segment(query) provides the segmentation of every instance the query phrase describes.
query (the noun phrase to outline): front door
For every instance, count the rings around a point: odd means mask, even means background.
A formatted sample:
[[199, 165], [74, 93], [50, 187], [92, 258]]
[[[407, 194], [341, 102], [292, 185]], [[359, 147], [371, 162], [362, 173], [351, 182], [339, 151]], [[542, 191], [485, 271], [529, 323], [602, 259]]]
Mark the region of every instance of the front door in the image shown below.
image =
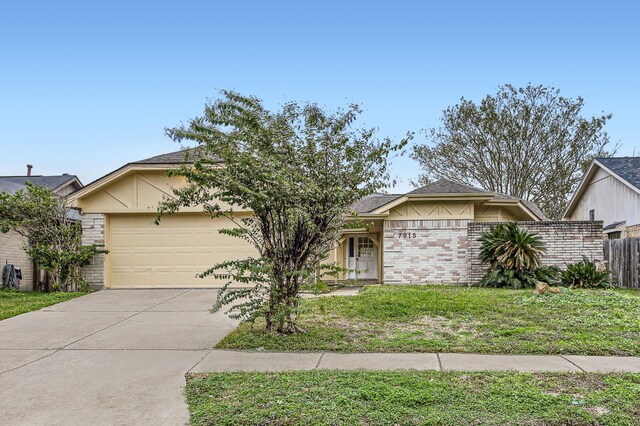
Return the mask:
[[348, 279], [378, 279], [377, 256], [377, 249], [372, 239], [365, 236], [352, 236], [347, 239], [347, 260], [346, 264], [349, 271], [347, 275]]

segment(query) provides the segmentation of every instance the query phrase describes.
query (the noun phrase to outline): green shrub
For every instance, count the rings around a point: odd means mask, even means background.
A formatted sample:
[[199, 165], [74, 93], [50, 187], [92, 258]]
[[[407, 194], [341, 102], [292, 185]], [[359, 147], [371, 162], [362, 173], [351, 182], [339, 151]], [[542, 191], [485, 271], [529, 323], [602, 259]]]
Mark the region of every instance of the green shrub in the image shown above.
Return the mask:
[[324, 282], [319, 280], [309, 283], [307, 283], [301, 286], [300, 289], [302, 291], [310, 292], [315, 294], [326, 293], [330, 291], [331, 290], [329, 286]]
[[540, 256], [547, 251], [541, 237], [528, 231], [528, 230], [519, 227], [515, 221], [510, 223], [497, 225], [482, 233], [478, 241], [481, 241], [480, 258], [483, 263], [487, 264], [493, 269], [497, 269], [523, 271], [534, 271], [540, 267]]
[[600, 267], [584, 256], [582, 261], [572, 264], [567, 264], [567, 269], [562, 272], [561, 280], [563, 285], [572, 288], [594, 288], [611, 287], [610, 276], [610, 272], [604, 268]]
[[481, 241], [480, 259], [484, 264], [488, 264], [490, 268], [481, 281], [480, 285], [484, 287], [510, 287], [515, 289], [522, 288], [535, 287], [536, 281], [543, 281], [551, 283], [559, 278], [557, 268], [540, 268], [540, 255], [546, 252], [545, 244], [539, 236], [519, 227], [515, 221], [505, 224], [499, 224], [482, 233], [478, 241]]
[[558, 285], [561, 283], [562, 271], [561, 269], [555, 266], [547, 266], [538, 268], [535, 272], [535, 277], [537, 281], [541, 281], [546, 283], [550, 285]]
[[516, 289], [535, 287], [536, 281], [535, 274], [525, 271], [520, 272], [512, 269], [490, 269], [483, 277], [480, 283], [480, 287], [488, 287], [497, 288], [508, 287]]

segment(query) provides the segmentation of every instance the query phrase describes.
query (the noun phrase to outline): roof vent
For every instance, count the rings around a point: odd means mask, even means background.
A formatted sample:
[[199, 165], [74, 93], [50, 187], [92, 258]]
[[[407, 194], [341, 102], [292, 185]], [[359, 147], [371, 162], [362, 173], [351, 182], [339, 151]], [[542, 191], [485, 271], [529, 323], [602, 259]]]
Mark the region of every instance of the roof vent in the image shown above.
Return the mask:
[[31, 176], [33, 165], [29, 164], [27, 164], [27, 176]]

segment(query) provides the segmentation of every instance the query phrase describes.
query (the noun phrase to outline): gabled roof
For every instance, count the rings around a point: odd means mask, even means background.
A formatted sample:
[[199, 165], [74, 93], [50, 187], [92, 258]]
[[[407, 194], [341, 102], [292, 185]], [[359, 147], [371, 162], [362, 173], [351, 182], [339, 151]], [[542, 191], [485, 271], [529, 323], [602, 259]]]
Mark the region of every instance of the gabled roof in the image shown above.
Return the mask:
[[618, 228], [619, 227], [626, 224], [626, 221], [617, 221], [603, 227], [603, 231], [606, 231]]
[[0, 176], [0, 192], [5, 192], [14, 193], [26, 187], [26, 183], [29, 182], [35, 185], [50, 189], [55, 192], [58, 189], [73, 181], [78, 181], [80, 188], [82, 185], [76, 175], [63, 174], [59, 175], [44, 176], [40, 175], [28, 176]]
[[352, 208], [359, 213], [370, 213], [383, 208], [388, 204], [392, 203], [397, 204], [401, 201], [400, 198], [405, 197], [434, 196], [432, 195], [453, 196], [463, 194], [469, 194], [486, 195], [488, 201], [512, 201], [520, 203], [534, 215], [541, 220], [545, 220], [545, 216], [535, 203], [515, 197], [504, 194], [496, 193], [464, 184], [455, 182], [445, 179], [440, 179], [424, 186], [411, 191], [406, 194], [373, 194], [362, 199], [352, 205]]
[[95, 180], [72, 194], [72, 198], [85, 195], [92, 192], [97, 188], [113, 180], [126, 173], [133, 168], [143, 168], [155, 167], [164, 169], [168, 169], [173, 165], [189, 164], [194, 162], [195, 159], [200, 153], [197, 148], [186, 148], [180, 150], [158, 155], [144, 159], [130, 162], [115, 170]]
[[577, 205], [582, 195], [598, 169], [604, 170], [637, 193], [640, 194], [640, 157], [611, 157], [609, 158], [596, 158], [589, 167], [583, 176], [570, 201], [563, 215], [563, 218], [569, 216]]
[[358, 213], [368, 213], [390, 202], [403, 195], [404, 194], [386, 194], [376, 193], [365, 197], [353, 204], [351, 208]]
[[640, 190], [640, 157], [613, 157], [609, 158], [597, 158], [596, 161], [639, 190]]
[[546, 220], [544, 213], [540, 209], [535, 202], [504, 194], [496, 193], [494, 199], [500, 200], [498, 199], [516, 200], [522, 203], [537, 216], [542, 220]]
[[493, 195], [493, 199], [498, 200], [511, 200], [521, 202], [537, 216], [544, 221], [545, 217], [544, 214], [534, 202], [505, 194], [494, 192], [464, 184], [451, 181], [447, 179], [439, 179], [413, 191], [408, 194], [450, 194], [463, 193], [468, 194], [473, 193]]
[[486, 191], [482, 189], [476, 188], [468, 185], [455, 182], [445, 179], [440, 179], [409, 192], [408, 194], [439, 194], [468, 193], [490, 193], [490, 191]]

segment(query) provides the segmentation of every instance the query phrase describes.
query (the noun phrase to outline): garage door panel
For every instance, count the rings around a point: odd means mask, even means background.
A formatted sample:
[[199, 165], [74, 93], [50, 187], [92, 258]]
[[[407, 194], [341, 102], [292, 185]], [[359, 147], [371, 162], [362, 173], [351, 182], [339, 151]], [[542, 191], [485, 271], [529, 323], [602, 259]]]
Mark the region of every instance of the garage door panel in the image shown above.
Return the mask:
[[195, 276], [217, 263], [227, 260], [241, 259], [256, 255], [255, 249], [245, 241], [225, 235], [219, 234], [218, 229], [233, 227], [232, 223], [224, 218], [212, 219], [206, 215], [196, 214], [176, 214], [163, 218], [160, 225], [153, 224], [153, 215], [110, 215], [108, 229], [108, 286], [112, 288], [198, 287], [217, 287], [225, 284], [227, 280], [217, 280], [212, 277], [201, 279]]

